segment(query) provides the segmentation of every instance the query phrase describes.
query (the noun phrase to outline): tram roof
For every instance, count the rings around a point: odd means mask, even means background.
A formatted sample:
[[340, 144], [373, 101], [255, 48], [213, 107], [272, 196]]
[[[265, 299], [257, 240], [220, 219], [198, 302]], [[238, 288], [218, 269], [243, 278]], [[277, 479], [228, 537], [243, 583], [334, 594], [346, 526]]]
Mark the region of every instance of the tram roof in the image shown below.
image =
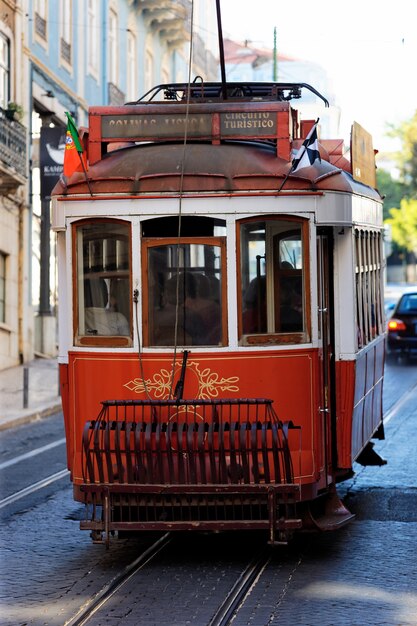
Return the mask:
[[[214, 192], [271, 191], [278, 190], [289, 169], [288, 161], [275, 155], [275, 147], [255, 142], [236, 142], [214, 145], [207, 143], [188, 143], [185, 150], [183, 144], [171, 143], [143, 144], [118, 148], [88, 168], [88, 180], [93, 194], [121, 194], [136, 195], [142, 193]], [[284, 190], [305, 192], [318, 191], [338, 191], [362, 195], [376, 199], [381, 199], [376, 190], [355, 180], [350, 173], [332, 164], [325, 149], [320, 146], [321, 162], [317, 161], [311, 166], [289, 176]], [[68, 195], [89, 194], [89, 189], [83, 172], [76, 172], [65, 184], [62, 179], [55, 188], [54, 195]], [[184, 170], [182, 174], [179, 165], [184, 159]]]
[[[303, 89], [310, 91], [328, 106], [327, 100], [312, 87], [304, 83], [232, 83], [226, 84], [197, 82], [190, 84], [167, 84], [157, 86], [137, 102], [115, 107], [91, 107], [89, 111], [89, 128], [81, 134], [88, 162], [88, 185], [84, 172], [77, 172], [68, 180], [61, 180], [54, 189], [54, 195], [125, 193], [129, 194], [179, 192], [226, 192], [278, 190], [286, 176], [285, 191], [341, 191], [381, 199], [374, 187], [364, 184], [375, 179], [375, 164], [371, 138], [358, 126], [356, 143], [367, 146], [366, 159], [357, 166], [346, 158], [343, 140], [319, 139], [320, 158], [313, 165], [291, 173], [292, 159], [316, 120], [300, 120], [298, 112], [291, 107], [290, 101], [299, 98]], [[354, 141], [350, 152], [358, 155]], [[184, 161], [183, 173], [179, 166]]]

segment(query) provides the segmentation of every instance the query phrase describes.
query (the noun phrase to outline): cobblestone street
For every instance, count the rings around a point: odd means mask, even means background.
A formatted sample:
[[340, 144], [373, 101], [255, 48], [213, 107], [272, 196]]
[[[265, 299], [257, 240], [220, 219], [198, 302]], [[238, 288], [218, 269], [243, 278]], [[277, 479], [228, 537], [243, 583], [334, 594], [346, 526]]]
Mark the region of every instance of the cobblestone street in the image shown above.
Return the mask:
[[[406, 391], [417, 382], [416, 368], [399, 365], [388, 368], [386, 383], [388, 409], [401, 397], [405, 398], [401, 411], [386, 423], [386, 440], [375, 443], [378, 453], [389, 462], [381, 467], [355, 466], [356, 476], [338, 488], [348, 506], [357, 516], [355, 521], [341, 531], [319, 535], [306, 535], [296, 539], [290, 547], [277, 550], [234, 621], [235, 626], [260, 626], [272, 624], [311, 626], [415, 626], [417, 622], [417, 563], [412, 546], [417, 545], [417, 510], [415, 504], [417, 477], [416, 463], [409, 463], [414, 454], [413, 432], [417, 421], [417, 406], [414, 393], [406, 397]], [[74, 503], [68, 481], [63, 481], [60, 488], [44, 502], [10, 517], [5, 516], [0, 530], [3, 557], [1, 563], [1, 626], [60, 626], [77, 611], [83, 600], [98, 591], [142, 551], [149, 538], [118, 540], [108, 552], [101, 546], [93, 545], [87, 533], [78, 531], [83, 508]], [[243, 566], [245, 552], [235, 532], [232, 537], [196, 535], [178, 537], [168, 555], [142, 576], [134, 585], [142, 592], [130, 591], [130, 618], [120, 618], [126, 607], [108, 606], [112, 619], [105, 624], [171, 626], [208, 623], [210, 612]]]

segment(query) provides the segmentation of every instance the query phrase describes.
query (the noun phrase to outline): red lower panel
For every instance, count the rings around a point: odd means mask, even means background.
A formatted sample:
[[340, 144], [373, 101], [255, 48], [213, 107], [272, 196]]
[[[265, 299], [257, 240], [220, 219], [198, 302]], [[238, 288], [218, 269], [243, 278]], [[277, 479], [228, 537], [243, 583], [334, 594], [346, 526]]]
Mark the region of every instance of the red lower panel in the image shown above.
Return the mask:
[[342, 468], [350, 468], [355, 459], [375, 432], [382, 421], [382, 402], [384, 349], [384, 337], [381, 337], [372, 344], [358, 354], [356, 361], [337, 361], [336, 366], [337, 430], [338, 465]]
[[[318, 363], [317, 352], [313, 350], [292, 352], [253, 352], [249, 354], [190, 354], [187, 362], [184, 392], [183, 396], [188, 399], [201, 398], [209, 399], [222, 398], [271, 398], [278, 417], [282, 422], [291, 421], [300, 428], [289, 432], [295, 473], [304, 482], [317, 481], [323, 456], [318, 405]], [[68, 426], [69, 450], [75, 483], [81, 481], [81, 436], [85, 422], [97, 418], [103, 400], [156, 399], [167, 399], [173, 394], [181, 369], [181, 353], [174, 366], [171, 355], [142, 355], [142, 364], [136, 356], [105, 353], [72, 353], [69, 358], [69, 399], [66, 419]]]

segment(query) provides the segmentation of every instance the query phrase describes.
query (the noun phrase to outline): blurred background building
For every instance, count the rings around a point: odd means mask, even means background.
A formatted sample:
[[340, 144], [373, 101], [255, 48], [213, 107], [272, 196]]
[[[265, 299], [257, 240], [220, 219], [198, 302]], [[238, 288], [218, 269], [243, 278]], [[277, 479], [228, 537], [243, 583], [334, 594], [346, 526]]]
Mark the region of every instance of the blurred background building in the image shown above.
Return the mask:
[[0, 0], [0, 368], [5, 368], [28, 359], [33, 355], [33, 318], [31, 304], [31, 217], [29, 205], [29, 180], [28, 175], [29, 139], [27, 122], [28, 118], [26, 91], [28, 84], [25, 80], [25, 55], [22, 44], [23, 38], [23, 14], [16, 2]]
[[[136, 100], [156, 84], [188, 80], [190, 28], [192, 6], [189, 0], [0, 0], [0, 370], [30, 360], [37, 354], [55, 355], [56, 350], [56, 282], [55, 239], [50, 230], [50, 192], [62, 172], [66, 122], [65, 111], [70, 111], [79, 128], [87, 124], [88, 105], [116, 105]], [[196, 26], [193, 36], [192, 80], [197, 74], [208, 80], [217, 80], [217, 32], [215, 3], [195, 0], [193, 20]]]
[[319, 123], [323, 136], [338, 138], [340, 134], [340, 110], [327, 74], [321, 66], [312, 62], [291, 57], [284, 55], [271, 45], [271, 49], [259, 49], [249, 41], [240, 43], [225, 38], [224, 47], [227, 79], [232, 82], [267, 82], [276, 81], [284, 83], [307, 83], [311, 85], [319, 92], [326, 97], [329, 102], [329, 108], [323, 108], [323, 101], [308, 90], [303, 90], [303, 96], [296, 104], [303, 119], [314, 119], [321, 118]]

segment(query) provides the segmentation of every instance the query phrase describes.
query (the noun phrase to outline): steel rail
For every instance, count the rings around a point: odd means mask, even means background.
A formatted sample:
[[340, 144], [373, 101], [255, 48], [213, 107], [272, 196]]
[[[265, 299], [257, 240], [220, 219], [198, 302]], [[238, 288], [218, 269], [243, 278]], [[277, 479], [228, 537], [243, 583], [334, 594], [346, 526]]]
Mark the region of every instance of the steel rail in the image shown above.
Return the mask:
[[228, 626], [235, 615], [264, 570], [267, 566], [271, 559], [271, 549], [264, 549], [261, 553], [257, 555], [243, 571], [236, 582], [231, 589], [223, 602], [219, 607], [210, 622], [208, 626]]
[[48, 486], [53, 483], [69, 475], [69, 472], [66, 468], [37, 482], [5, 498], [0, 501], [0, 509], [1, 509], [17, 501], [22, 498]]
[[0, 464], [0, 470], [5, 469], [20, 462], [28, 459], [43, 453], [61, 445], [65, 444], [66, 440], [65, 437], [57, 440], [16, 457], [13, 458]]
[[158, 555], [159, 552], [169, 544], [172, 538], [170, 533], [166, 533], [144, 551], [140, 556], [127, 566], [98, 592], [84, 604], [74, 616], [65, 622], [63, 626], [82, 626], [87, 623], [90, 618], [125, 584], [139, 571]]

